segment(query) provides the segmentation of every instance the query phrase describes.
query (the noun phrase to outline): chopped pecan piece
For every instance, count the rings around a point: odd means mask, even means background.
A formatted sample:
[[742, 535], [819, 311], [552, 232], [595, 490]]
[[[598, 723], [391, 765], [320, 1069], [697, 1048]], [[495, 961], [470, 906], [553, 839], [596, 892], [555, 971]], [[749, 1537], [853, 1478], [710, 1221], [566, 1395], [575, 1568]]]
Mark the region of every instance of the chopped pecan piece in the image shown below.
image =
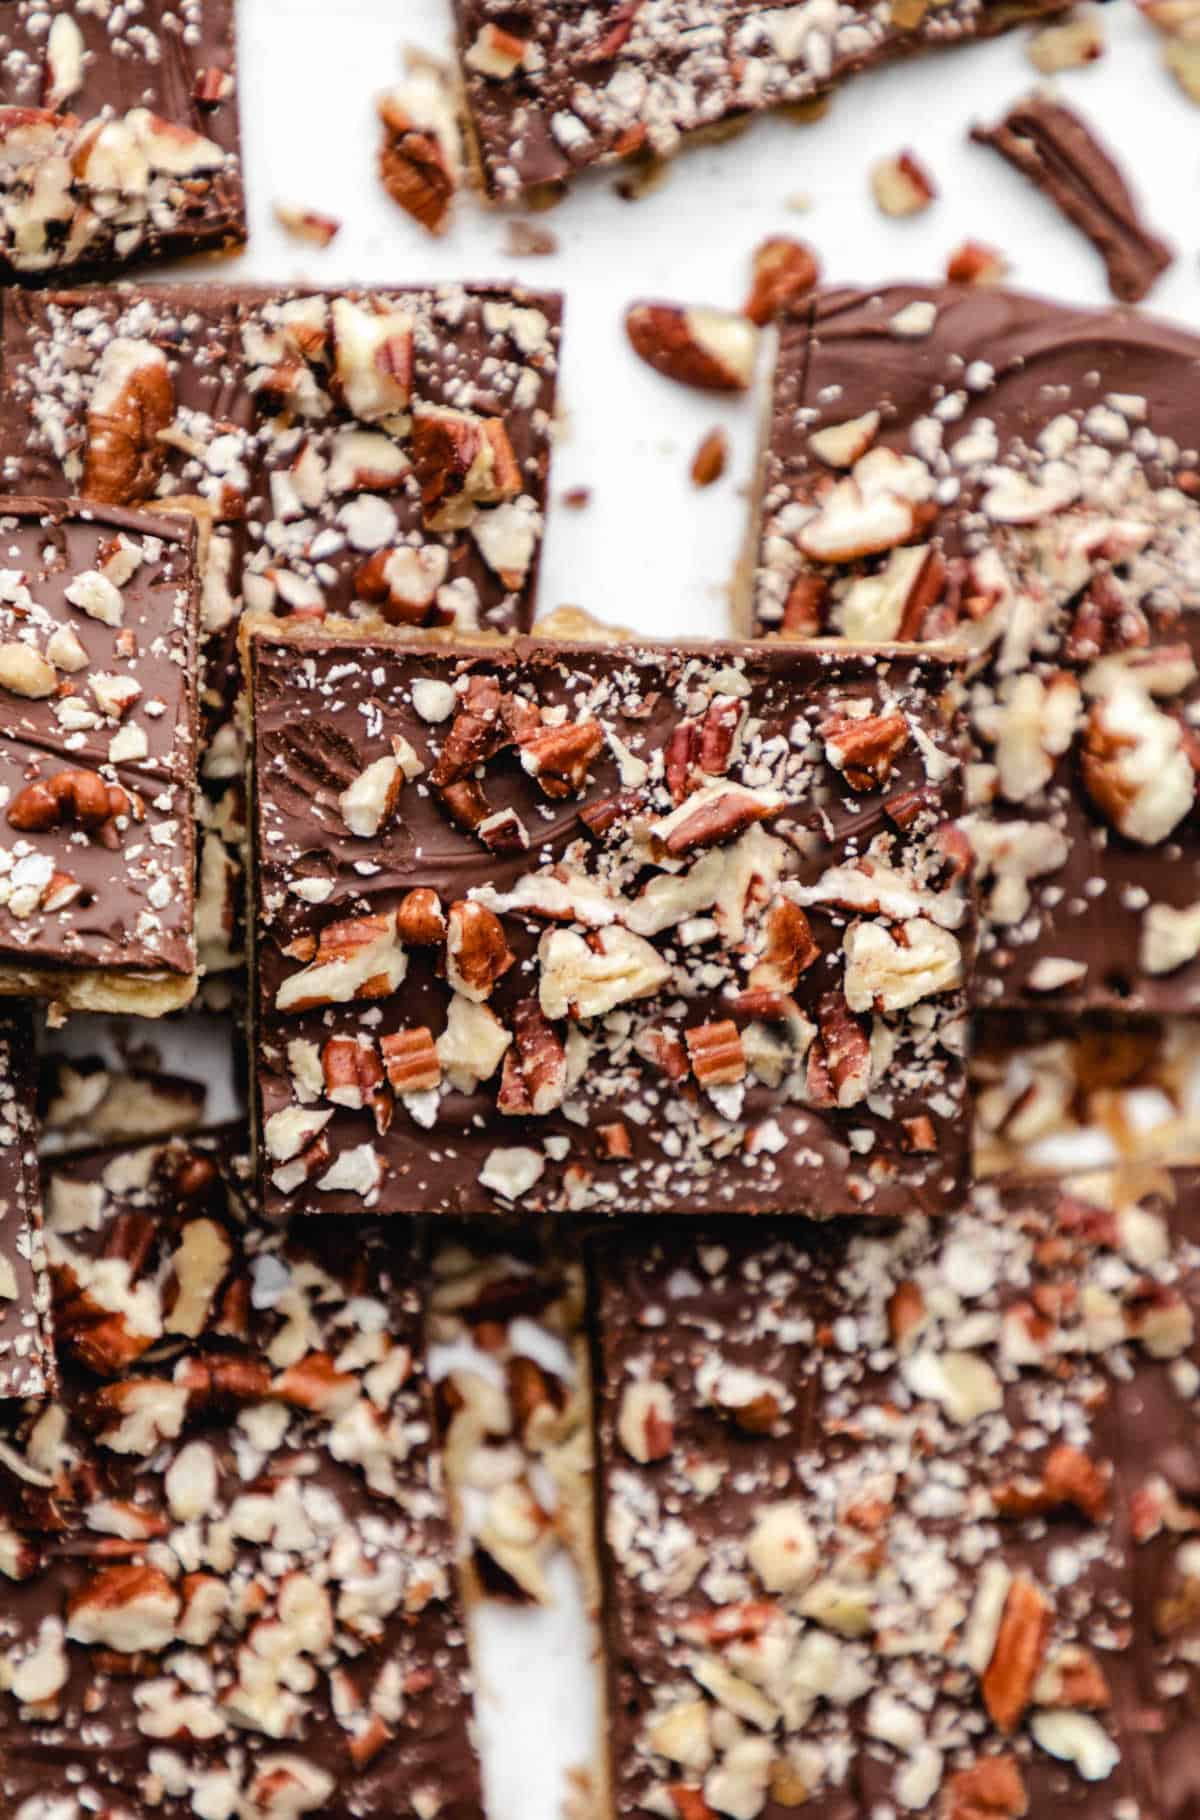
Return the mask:
[[860, 1103], [866, 1096], [871, 1070], [870, 1046], [862, 1021], [852, 1015], [842, 992], [831, 992], [822, 996], [817, 1011], [818, 1034], [809, 1053], [807, 1083], [810, 1100], [816, 1106], [846, 1108]]
[[813, 251], [803, 242], [783, 236], [768, 239], [757, 248], [754, 257], [751, 288], [743, 308], [743, 314], [756, 325], [764, 326], [808, 294], [816, 285], [820, 276], [819, 263]]
[[495, 984], [515, 963], [515, 957], [509, 945], [499, 918], [489, 908], [461, 899], [450, 906], [447, 939], [447, 979], [454, 989], [475, 1002], [482, 1002], [488, 998]]
[[645, 303], [630, 307], [624, 322], [630, 343], [640, 357], [666, 377], [687, 386], [714, 391], [740, 391], [748, 389], [752, 378], [758, 336], [754, 326], [742, 318], [707, 309], [687, 309], [669, 304]]
[[521, 472], [503, 421], [444, 406], [421, 406], [414, 410], [411, 447], [414, 470], [419, 481], [425, 522], [433, 529], [456, 529], [472, 522], [478, 505], [498, 503], [518, 496], [522, 486]]
[[904, 714], [895, 714], [857, 719], [843, 715], [832, 715], [820, 726], [828, 762], [844, 776], [853, 790], [864, 791], [883, 785], [891, 774], [895, 760], [910, 740], [910, 729]]
[[1028, 1801], [1020, 1769], [1015, 1759], [1004, 1755], [982, 1759], [970, 1767], [953, 1775], [946, 1786], [942, 1799], [942, 1820], [1023, 1820], [1028, 1811]]
[[744, 1078], [747, 1066], [740, 1033], [731, 1019], [686, 1030], [684, 1038], [695, 1076], [702, 1085], [708, 1088], [732, 1084]]
[[512, 1023], [515, 1051], [509, 1051], [505, 1059], [506, 1075], [512, 1064], [518, 1065], [528, 1101], [528, 1109], [535, 1116], [544, 1116], [561, 1105], [566, 1091], [567, 1072], [565, 1051], [557, 1033], [542, 1011], [537, 999], [530, 998], [519, 1001], [513, 1008]]
[[544, 794], [552, 799], [561, 799], [578, 792], [586, 782], [588, 767], [604, 746], [604, 733], [598, 722], [588, 720], [558, 727], [537, 727], [517, 736], [523, 769], [536, 779]]
[[996, 1509], [1002, 1515], [1016, 1517], [1047, 1514], [1066, 1508], [1073, 1508], [1093, 1522], [1100, 1521], [1107, 1506], [1112, 1473], [1098, 1465], [1080, 1450], [1067, 1443], [1054, 1448], [1046, 1459], [1041, 1480], [1017, 1478], [998, 1487], [993, 1496]]
[[766, 918], [767, 941], [763, 956], [752, 968], [749, 978], [751, 988], [792, 993], [801, 974], [819, 959], [821, 951], [813, 936], [809, 921], [803, 910], [787, 898], [782, 898], [773, 905]]
[[401, 939], [409, 946], [437, 946], [444, 940], [447, 926], [438, 895], [433, 889], [423, 887], [412, 890], [406, 894], [397, 911], [397, 929]]

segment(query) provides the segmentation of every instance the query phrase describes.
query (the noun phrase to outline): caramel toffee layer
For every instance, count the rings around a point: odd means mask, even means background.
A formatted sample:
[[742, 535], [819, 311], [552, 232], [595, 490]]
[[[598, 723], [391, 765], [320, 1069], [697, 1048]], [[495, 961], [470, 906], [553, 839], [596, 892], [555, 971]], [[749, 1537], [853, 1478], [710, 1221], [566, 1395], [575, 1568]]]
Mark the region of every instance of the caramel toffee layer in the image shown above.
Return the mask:
[[617, 1814], [696, 1820], [866, 1819], [908, 1813], [962, 1820], [1077, 1814], [1083, 1820], [1185, 1819], [1195, 1802], [1195, 1636], [1200, 1597], [1196, 1464], [1197, 1310], [1200, 1305], [1200, 1176], [1159, 1172], [1125, 1183], [1110, 1177], [977, 1192], [955, 1222], [670, 1225], [599, 1239], [594, 1257], [604, 1538], [610, 1582], [610, 1725]]
[[515, 647], [476, 653], [257, 630], [250, 641], [256, 913], [257, 1092], [264, 1190], [270, 1209], [409, 1212], [584, 1211], [887, 1211], [954, 1205], [965, 1178], [964, 983], [973, 937], [952, 703], [956, 672], [935, 654], [852, 653], [777, 646]]
[[1, 1467], [6, 1586], [0, 1701], [0, 1802], [9, 1820], [89, 1820], [95, 1814], [180, 1820], [274, 1820], [318, 1812], [324, 1820], [479, 1820], [481, 1801], [469, 1734], [464, 1640], [451, 1594], [452, 1550], [435, 1481], [430, 1409], [422, 1362], [421, 1257], [408, 1223], [361, 1224], [348, 1248], [343, 1222], [305, 1221], [291, 1230], [264, 1224], [241, 1199], [240, 1131], [196, 1140], [97, 1152], [53, 1165], [44, 1186], [63, 1385], [58, 1403], [9, 1411]]
[[0, 1016], [0, 1399], [32, 1397], [43, 1395], [55, 1380], [50, 1313], [50, 1286], [46, 1266], [37, 1173], [35, 1099], [31, 1029], [24, 1017]]
[[1077, 311], [998, 291], [900, 286], [878, 293], [830, 292], [784, 327], [768, 446], [755, 618], [758, 632], [865, 641], [954, 637], [974, 654], [968, 713], [978, 761], [968, 773], [969, 826], [980, 870], [984, 909], [978, 992], [983, 1005], [1020, 1006], [1047, 1000], [1080, 1008], [1179, 1011], [1200, 1007], [1200, 844], [1196, 828], [1200, 532], [1193, 396], [1200, 369], [1200, 339], [1135, 313]]
[[[630, 0], [622, 5], [592, 6], [566, 0], [454, 0], [466, 101], [486, 188], [493, 200], [510, 201], [564, 188], [583, 168], [635, 156], [670, 158], [688, 136], [727, 126], [753, 114], [818, 101], [842, 78], [900, 55], [991, 35], [1051, 7], [1038, 0], [1012, 7], [989, 0], [954, 0], [932, 7], [927, 0], [883, 0], [847, 8], [832, 0], [770, 5], [757, 0]], [[429, 135], [435, 120], [421, 116], [413, 124]]]
[[194, 971], [194, 825], [192, 801], [196, 771], [196, 623], [198, 592], [194, 525], [186, 518], [137, 514], [115, 508], [0, 497], [0, 971], [190, 974]]
[[89, 0], [14, 0], [0, 22], [0, 273], [10, 278], [35, 279], [71, 271], [119, 268], [137, 262], [235, 246], [246, 238], [245, 206], [239, 154], [233, 0], [140, 0], [136, 6], [112, 6]]
[[194, 511], [202, 525], [205, 785], [199, 935], [208, 971], [237, 964], [242, 946], [238, 898], [242, 760], [234, 718], [237, 622], [243, 606], [311, 620], [331, 611], [408, 625], [447, 625], [505, 631], [528, 626], [532, 616], [546, 494], [561, 312], [557, 296], [454, 286], [436, 289], [329, 293], [164, 284], [150, 288], [14, 295], [4, 302], [2, 342], [7, 394], [0, 408], [0, 472], [12, 490], [79, 494], [124, 505], [174, 504]]

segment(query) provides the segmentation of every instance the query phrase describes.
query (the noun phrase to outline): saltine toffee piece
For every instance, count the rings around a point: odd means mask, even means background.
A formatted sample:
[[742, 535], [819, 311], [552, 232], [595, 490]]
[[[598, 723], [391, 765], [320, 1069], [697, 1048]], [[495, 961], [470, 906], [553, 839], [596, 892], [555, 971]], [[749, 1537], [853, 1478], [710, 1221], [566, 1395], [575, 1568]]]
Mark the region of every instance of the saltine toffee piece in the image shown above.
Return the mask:
[[592, 1610], [600, 1600], [595, 1545], [591, 1385], [582, 1265], [572, 1234], [518, 1231], [494, 1223], [461, 1229], [434, 1248], [429, 1296], [429, 1340], [450, 1350], [451, 1363], [435, 1384], [444, 1464], [469, 1597], [521, 1604], [554, 1605], [551, 1565], [564, 1547], [572, 1558]]
[[1200, 339], [1137, 313], [1079, 311], [996, 290], [902, 286], [876, 293], [832, 291], [784, 326], [766, 454], [753, 621], [759, 634], [860, 640], [953, 638], [974, 654], [968, 718], [978, 760], [969, 773], [970, 828], [980, 871], [985, 927], [976, 982], [981, 1005], [1172, 1012], [1200, 1006], [1200, 841], [1196, 811], [1200, 557], [1196, 432], [1189, 401], [1200, 365]]
[[[668, 159], [689, 139], [726, 130], [758, 113], [820, 102], [843, 77], [905, 54], [989, 36], [1054, 7], [1037, 0], [1008, 7], [993, 0], [955, 0], [931, 7], [927, 0], [878, 0], [856, 8], [839, 8], [835, 0], [773, 5], [743, 0], [637, 0], [615, 5], [500, 0], [455, 0], [458, 46], [472, 144], [487, 197], [501, 203], [555, 198], [584, 168], [634, 157]], [[427, 108], [410, 109], [426, 191], [430, 186], [429, 159], [439, 152], [442, 186], [453, 183], [453, 142]]]
[[604, 1557], [609, 1584], [610, 1731], [617, 1814], [677, 1820], [854, 1820], [911, 1814], [954, 1820], [1078, 1814], [1082, 1820], [1184, 1819], [1195, 1801], [1195, 1617], [1200, 1589], [1196, 1469], [1197, 1311], [1200, 1307], [1200, 1177], [1159, 1172], [979, 1190], [953, 1222], [717, 1223], [610, 1229], [593, 1249]]
[[0, 276], [35, 281], [70, 272], [113, 271], [146, 261], [235, 247], [247, 238], [239, 149], [233, 0], [145, 0], [135, 7], [91, 3], [87, 0], [14, 0], [0, 20]]
[[0, 497], [0, 994], [39, 995], [79, 1009], [127, 1011], [154, 1018], [188, 1003], [196, 991], [194, 794], [197, 762], [196, 630], [199, 594], [195, 525], [187, 519], [78, 502]]
[[243, 607], [311, 620], [330, 612], [413, 626], [445, 625], [508, 632], [531, 624], [545, 507], [561, 316], [557, 295], [463, 286], [327, 293], [204, 285], [11, 296], [5, 303], [3, 349], [8, 391], [0, 412], [0, 470], [14, 489], [79, 493], [127, 505], [148, 501], [194, 512], [201, 524], [204, 579], [201, 619], [205, 660], [199, 934], [206, 972], [236, 967], [242, 956], [240, 863], [243, 765], [237, 722], [237, 622]]
[[553, 646], [523, 640], [489, 652], [349, 639], [266, 627], [248, 639], [253, 748], [258, 1154], [268, 1208], [352, 1212], [885, 1211], [952, 1204], [965, 1170], [964, 1003], [974, 933], [965, 841], [958, 828], [960, 747], [952, 710], [956, 669], [940, 657], [757, 646]]
[[57, 1312], [62, 1385], [58, 1401], [44, 1411], [15, 1409], [5, 1418], [1, 1496], [7, 1596], [0, 1660], [0, 1805], [9, 1820], [149, 1820], [277, 1820], [314, 1813], [326, 1820], [479, 1820], [482, 1809], [470, 1739], [464, 1637], [452, 1594], [453, 1551], [436, 1483], [436, 1448], [422, 1357], [421, 1248], [409, 1223], [361, 1224], [348, 1248], [344, 1223], [317, 1219], [287, 1229], [260, 1219], [245, 1199], [244, 1130], [227, 1129], [194, 1139], [55, 1159], [46, 1178], [47, 1231]]
[[982, 1013], [973, 1022], [970, 1068], [974, 1122], [973, 1168], [976, 1179], [1000, 1174], [1047, 1175], [1074, 1168], [1149, 1163], [1191, 1163], [1200, 1160], [1200, 1027], [1191, 1018], [1145, 1019], [1099, 1015], [1071, 1018], [1012, 1013]]
[[1000, 122], [991, 126], [975, 125], [970, 136], [977, 143], [993, 148], [1045, 195], [1085, 235], [1103, 259], [1112, 295], [1131, 304], [1144, 298], [1175, 258], [1172, 249], [1147, 226], [1120, 168], [1081, 115], [1044, 94], [1035, 93], [1013, 107]]
[[32, 1030], [25, 1016], [0, 1013], [0, 1399], [39, 1397], [51, 1390], [56, 1378], [50, 1308], [50, 1285], [43, 1240], [38, 1170]]

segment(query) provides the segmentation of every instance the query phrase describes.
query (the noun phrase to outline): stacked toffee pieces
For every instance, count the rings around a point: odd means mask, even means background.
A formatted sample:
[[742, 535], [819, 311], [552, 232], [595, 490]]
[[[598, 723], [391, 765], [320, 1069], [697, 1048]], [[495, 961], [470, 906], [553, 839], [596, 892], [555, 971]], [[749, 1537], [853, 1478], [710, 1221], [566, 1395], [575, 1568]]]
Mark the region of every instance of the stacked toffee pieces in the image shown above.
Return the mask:
[[[0, 994], [0, 1534], [0, 1812], [12, 1820], [475, 1820], [482, 1813], [461, 1592], [547, 1599], [546, 1556], [561, 1539], [603, 1583], [611, 1756], [600, 1811], [670, 1820], [1019, 1820], [1022, 1815], [1184, 1820], [1196, 1806], [1200, 1178], [1159, 1162], [1054, 1179], [973, 1183], [967, 1052], [980, 1014], [1194, 1011], [1200, 1003], [1200, 899], [1195, 832], [1200, 463], [1187, 406], [1200, 340], [1128, 313], [1084, 314], [993, 291], [822, 293], [783, 322], [743, 643], [555, 642], [533, 624], [560, 336], [559, 298], [491, 286], [273, 291], [197, 283], [6, 294], [0, 428]], [[12, 275], [45, 279], [241, 238], [231, 9], [209, 0], [132, 9], [16, 2], [4, 27], [2, 254]], [[891, 53], [999, 29], [1008, 8], [705, 5], [527, 8], [462, 3], [458, 23], [483, 172], [498, 199], [560, 187], [576, 169], [823, 92], [836, 76]], [[186, 1007], [202, 980], [209, 1009], [245, 1003], [250, 1029], [250, 1124], [197, 1132], [203, 1095], [65, 1066], [42, 1101], [41, 1184], [29, 1001], [154, 1018]], [[989, 1159], [1014, 1160], [1016, 1088], [988, 1050]], [[489, 1362], [430, 1384], [428, 1342], [474, 1337]], [[436, 120], [395, 128], [438, 194]]]

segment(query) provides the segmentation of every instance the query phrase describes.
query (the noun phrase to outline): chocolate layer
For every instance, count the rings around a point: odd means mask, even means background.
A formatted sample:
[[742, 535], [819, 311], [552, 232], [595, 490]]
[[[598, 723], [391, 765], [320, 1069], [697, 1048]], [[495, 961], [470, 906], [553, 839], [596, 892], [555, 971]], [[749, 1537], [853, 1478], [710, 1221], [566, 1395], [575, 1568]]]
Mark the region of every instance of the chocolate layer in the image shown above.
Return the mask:
[[243, 606], [311, 619], [329, 612], [422, 625], [447, 623], [503, 631], [529, 626], [533, 614], [555, 395], [562, 300], [549, 294], [459, 286], [375, 292], [162, 285], [149, 288], [18, 295], [5, 300], [2, 339], [7, 393], [0, 407], [0, 471], [12, 489], [176, 505], [200, 519], [205, 579], [201, 618], [205, 664], [200, 940], [209, 972], [238, 964], [242, 949], [240, 866], [242, 757], [233, 712], [238, 686], [236, 627]]
[[1, 1493], [10, 1560], [0, 1720], [0, 1795], [8, 1816], [115, 1814], [189, 1820], [206, 1810], [270, 1820], [287, 1811], [351, 1820], [478, 1820], [482, 1802], [471, 1748], [464, 1641], [452, 1594], [452, 1552], [435, 1479], [431, 1414], [422, 1364], [421, 1247], [405, 1223], [360, 1226], [351, 1254], [340, 1222], [308, 1221], [293, 1232], [263, 1223], [245, 1201], [239, 1130], [181, 1143], [99, 1152], [53, 1165], [45, 1186], [63, 1385], [54, 1412], [14, 1411], [7, 1423]]
[[756, 629], [807, 637], [959, 639], [972, 654], [971, 723], [979, 757], [968, 782], [986, 911], [978, 990], [982, 1005], [1021, 1006], [1048, 1001], [1083, 1009], [1184, 1011], [1200, 1003], [1200, 885], [1195, 798], [1200, 511], [1195, 499], [1196, 437], [1190, 402], [1200, 364], [1200, 340], [1167, 324], [1122, 311], [1086, 312], [997, 291], [899, 285], [879, 293], [829, 292], [784, 328], [769, 438], [756, 596]]
[[505, 203], [563, 189], [583, 168], [636, 156], [669, 157], [691, 136], [729, 127], [758, 113], [820, 101], [841, 79], [903, 55], [986, 37], [1053, 7], [1036, 0], [1014, 6], [991, 0], [955, 0], [933, 7], [928, 0], [899, 0], [842, 14], [833, 6], [784, 7], [746, 0], [630, 0], [598, 9], [570, 0], [455, 0], [458, 39], [468, 110], [488, 195]]
[[1123, 1183], [1101, 1178], [977, 1193], [952, 1225], [714, 1225], [606, 1235], [594, 1247], [611, 1684], [609, 1718], [617, 1814], [782, 1819], [799, 1809], [817, 1820], [863, 1820], [886, 1812], [970, 1816], [1154, 1814], [1184, 1820], [1194, 1795], [1195, 1470], [1200, 1179], [1188, 1172]]
[[397, 1212], [805, 1210], [820, 1213], [952, 1205], [967, 1167], [961, 1016], [974, 932], [959, 831], [959, 748], [951, 717], [954, 670], [939, 658], [743, 646], [539, 647], [467, 652], [260, 630], [249, 641], [255, 807], [257, 1093], [268, 1206]]
[[1113, 296], [1128, 304], [1142, 300], [1175, 258], [1172, 249], [1147, 226], [1121, 170], [1086, 121], [1073, 110], [1037, 92], [1012, 108], [995, 127], [975, 126], [970, 137], [978, 143], [991, 146], [1028, 179], [1090, 240], [1104, 261]]
[[50, 1310], [50, 1285], [46, 1267], [36, 1155], [37, 1135], [31, 1029], [24, 1016], [0, 1015], [0, 1399], [38, 1397], [53, 1388], [56, 1378]]
[[245, 202], [240, 163], [233, 0], [193, 0], [182, 8], [168, 0], [143, 0], [134, 8], [66, 1], [49, 9], [38, 0], [14, 0], [0, 20], [0, 142], [4, 154], [0, 186], [0, 272], [25, 281], [72, 272], [119, 269], [139, 262], [234, 247], [246, 238]]
[[199, 590], [193, 525], [190, 520], [76, 503], [0, 498], [0, 980], [0, 990], [70, 995], [73, 974], [176, 977], [176, 996], [188, 997], [195, 967], [193, 794], [196, 772], [196, 624]]

